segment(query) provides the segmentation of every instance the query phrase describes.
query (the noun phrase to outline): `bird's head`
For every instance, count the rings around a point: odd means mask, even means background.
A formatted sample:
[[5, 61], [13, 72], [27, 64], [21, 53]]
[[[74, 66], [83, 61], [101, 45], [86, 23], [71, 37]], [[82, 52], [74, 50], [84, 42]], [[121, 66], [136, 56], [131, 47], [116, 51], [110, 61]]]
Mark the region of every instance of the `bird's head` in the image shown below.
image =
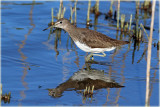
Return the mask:
[[56, 22], [55, 22], [54, 26], [55, 28], [59, 28], [66, 29], [69, 24], [70, 24], [69, 20], [65, 19], [66, 18], [62, 18], [60, 19]]
[[70, 24], [69, 20], [65, 19], [66, 18], [62, 18], [58, 20], [56, 20], [58, 21], [54, 23], [54, 25], [47, 27], [49, 28], [43, 29], [46, 30], [52, 27], [56, 28], [60, 28], [65, 30], [66, 28], [67, 30], [67, 26]]

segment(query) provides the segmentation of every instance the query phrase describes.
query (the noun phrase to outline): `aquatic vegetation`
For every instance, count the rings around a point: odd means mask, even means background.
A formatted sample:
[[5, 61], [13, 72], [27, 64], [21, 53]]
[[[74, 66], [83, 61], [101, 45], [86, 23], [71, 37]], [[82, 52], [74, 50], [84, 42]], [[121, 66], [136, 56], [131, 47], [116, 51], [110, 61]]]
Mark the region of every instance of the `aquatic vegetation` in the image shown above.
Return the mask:
[[11, 92], [10, 92], [7, 94], [8, 93], [2, 94], [2, 83], [1, 85], [1, 93], [0, 91], [1, 95], [1, 101], [4, 101], [4, 103], [10, 103], [11, 96]]
[[90, 20], [91, 22], [90, 17], [90, 12], [91, 4], [91, 0], [88, 0], [88, 4], [87, 17], [87, 21], [86, 25], [89, 26], [90, 24]]

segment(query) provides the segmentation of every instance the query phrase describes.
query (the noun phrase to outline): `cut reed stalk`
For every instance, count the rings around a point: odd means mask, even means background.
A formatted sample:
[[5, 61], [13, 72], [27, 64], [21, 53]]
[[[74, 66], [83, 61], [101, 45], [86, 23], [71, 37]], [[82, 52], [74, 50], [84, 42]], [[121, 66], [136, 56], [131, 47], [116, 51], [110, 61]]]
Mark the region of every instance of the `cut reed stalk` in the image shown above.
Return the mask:
[[61, 13], [63, 5], [63, 0], [60, 0], [60, 5], [58, 15], [58, 19], [62, 18], [61, 17]]
[[109, 12], [112, 17], [113, 10], [112, 5], [113, 7], [113, 2], [115, 1], [111, 0], [111, 3]]
[[123, 31], [125, 19], [125, 15], [123, 13], [121, 16], [121, 31]]
[[120, 0], [118, 0], [117, 13], [117, 30], [119, 30], [119, 20], [120, 8]]
[[76, 0], [74, 8], [75, 12], [75, 18], [74, 23], [78, 22], [77, 21], [76, 18], [77, 20], [77, 10], [76, 12], [77, 8], [76, 9], [77, 5], [77, 0]]
[[88, 5], [87, 18], [87, 25], [89, 25], [90, 17], [90, 12], [91, 4], [91, 0], [88, 1]]
[[54, 15], [53, 8], [50, 10], [52, 11], [51, 14], [52, 20], [51, 24], [53, 25], [54, 19]]
[[127, 23], [124, 27], [124, 30], [125, 32], [128, 31], [128, 21]]

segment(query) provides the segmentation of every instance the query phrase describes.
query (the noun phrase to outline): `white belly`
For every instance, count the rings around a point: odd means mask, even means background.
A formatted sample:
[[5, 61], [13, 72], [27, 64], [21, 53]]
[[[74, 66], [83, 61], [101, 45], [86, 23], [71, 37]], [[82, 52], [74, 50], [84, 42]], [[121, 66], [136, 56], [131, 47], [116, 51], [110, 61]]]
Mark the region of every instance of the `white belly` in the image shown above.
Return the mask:
[[74, 43], [82, 50], [86, 52], [100, 53], [106, 51], [111, 51], [115, 49], [117, 47], [105, 48], [94, 48], [88, 47], [88, 46], [77, 41]]

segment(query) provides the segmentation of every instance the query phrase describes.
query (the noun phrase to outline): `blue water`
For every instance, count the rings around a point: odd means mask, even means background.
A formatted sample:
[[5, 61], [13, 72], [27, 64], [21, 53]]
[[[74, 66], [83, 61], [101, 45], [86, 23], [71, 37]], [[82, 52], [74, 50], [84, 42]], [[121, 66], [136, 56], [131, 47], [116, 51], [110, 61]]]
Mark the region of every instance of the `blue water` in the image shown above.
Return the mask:
[[[77, 93], [77, 91], [64, 91], [61, 97], [57, 98], [54, 98], [48, 95], [48, 89], [55, 88], [66, 81], [84, 66], [86, 53], [81, 50], [72, 43], [70, 38], [67, 46], [67, 40], [69, 35], [62, 30], [60, 38], [57, 43], [58, 46], [56, 51], [55, 45], [56, 35], [52, 34], [48, 40], [49, 30], [41, 31], [46, 28], [51, 20], [51, 8], [54, 8], [54, 15], [57, 15], [60, 1], [36, 1], [37, 4], [33, 5], [24, 5], [22, 4], [32, 3], [32, 1], [29, 2], [25, 1], [7, 1], [9, 2], [2, 1], [1, 8], [1, 48], [2, 52], [1, 61], [1, 80], [3, 88], [2, 87], [3, 94], [6, 93], [11, 92], [11, 98], [10, 103], [5, 103], [2, 101], [2, 106], [33, 106], [40, 105], [38, 106], [67, 105], [69, 106], [74, 105], [94, 105], [105, 106], [109, 105], [130, 106], [145, 106], [146, 78], [146, 64], [147, 54], [144, 55], [141, 61], [137, 63], [140, 59], [148, 44], [147, 36], [144, 33], [145, 42], [140, 44], [140, 47], [134, 50], [134, 45], [133, 41], [130, 45], [125, 45], [115, 51], [105, 52], [108, 55], [104, 58], [98, 57], [93, 58], [100, 64], [92, 64], [91, 68], [99, 70], [104, 70], [106, 76], [109, 76], [118, 83], [124, 86], [123, 88], [103, 88], [94, 91], [93, 98], [89, 98], [83, 102], [82, 94]], [[151, 87], [150, 105], [155, 106], [159, 105], [159, 64], [158, 60], [159, 52], [156, 47], [152, 46], [151, 73], [151, 79], [150, 83]], [[116, 28], [112, 26], [117, 24], [105, 19], [105, 15], [99, 16], [97, 25], [90, 27], [90, 29], [95, 30], [109, 36], [109, 37], [116, 38]], [[88, 5], [88, 1], [79, 1], [77, 4], [77, 26], [82, 28], [86, 28], [86, 22]], [[136, 3], [134, 2], [121, 2], [120, 14], [126, 14], [126, 21], [129, 21], [130, 14], [133, 14], [133, 19], [135, 15]], [[158, 34], [159, 16], [158, 1], [156, 7], [153, 37], [153, 43], [158, 42]], [[110, 7], [110, 1], [100, 1], [100, 11], [103, 13], [107, 13]], [[70, 6], [74, 6], [74, 2], [66, 1], [62, 4], [66, 7], [65, 18], [69, 19], [70, 15]], [[146, 18], [146, 26], [150, 26], [151, 17]], [[139, 23], [144, 23], [143, 13], [141, 14]], [[90, 22], [94, 25], [94, 14], [91, 14], [90, 17], [92, 21]], [[123, 34], [122, 40], [128, 40], [129, 36], [124, 36]], [[94, 6], [95, 2], [91, 2], [91, 6]], [[118, 33], [118, 40], [120, 37], [120, 33]], [[112, 7], [115, 11], [115, 6]], [[149, 35], [149, 30], [146, 31]]]

